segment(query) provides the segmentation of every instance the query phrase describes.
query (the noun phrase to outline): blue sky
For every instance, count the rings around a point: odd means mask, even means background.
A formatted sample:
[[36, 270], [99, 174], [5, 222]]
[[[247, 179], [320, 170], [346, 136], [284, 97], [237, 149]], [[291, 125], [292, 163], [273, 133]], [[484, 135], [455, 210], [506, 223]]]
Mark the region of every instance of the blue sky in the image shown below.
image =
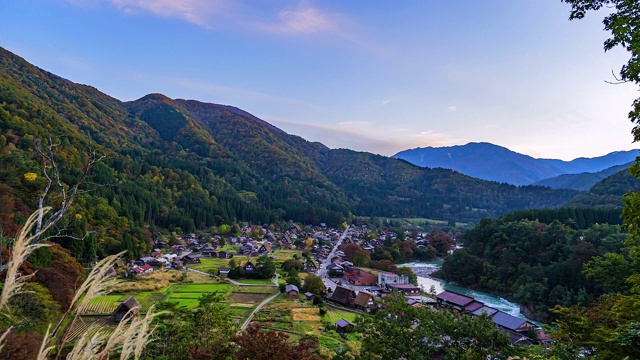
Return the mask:
[[569, 7], [558, 0], [402, 1], [355, 0], [351, 1], [165, 0], [4, 0], [2, 7], [4, 15], [0, 35], [0, 45], [42, 68], [73, 81], [90, 85], [120, 100], [131, 101], [150, 93], [237, 106], [289, 132], [329, 146], [390, 155], [407, 148], [456, 145], [485, 140], [536, 157], [570, 159], [635, 148], [627, 115], [632, 101], [640, 95], [632, 84], [608, 85], [629, 55], [618, 49], [604, 54], [602, 44], [609, 34], [602, 31], [601, 14], [590, 14], [583, 21], [568, 21]]

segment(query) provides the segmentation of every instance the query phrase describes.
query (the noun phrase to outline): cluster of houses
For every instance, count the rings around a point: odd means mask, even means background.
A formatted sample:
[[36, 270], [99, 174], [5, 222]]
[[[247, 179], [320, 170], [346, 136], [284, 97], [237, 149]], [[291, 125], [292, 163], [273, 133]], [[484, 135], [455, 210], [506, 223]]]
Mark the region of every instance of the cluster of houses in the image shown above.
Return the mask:
[[[428, 298], [412, 296], [407, 298], [407, 303], [413, 307], [429, 306], [437, 310], [446, 309], [458, 313], [464, 313], [474, 316], [486, 314], [499, 329], [509, 336], [512, 345], [529, 345], [541, 343], [550, 346], [550, 339], [539, 327], [525, 319], [514, 316], [488, 306], [474, 298], [448, 291], [444, 291], [436, 295], [436, 302]], [[366, 291], [357, 291], [338, 285], [328, 300], [349, 308], [354, 308], [366, 312], [375, 308], [375, 298], [384, 297], [385, 293], [376, 294], [376, 289], [371, 288]], [[391, 280], [395, 274], [379, 274]], [[394, 286], [407, 284], [399, 284], [387, 283], [386, 285]], [[531, 338], [532, 331], [536, 338]]]
[[[497, 326], [510, 337], [512, 345], [529, 345], [539, 343], [550, 345], [548, 336], [539, 330], [538, 326], [526, 320], [506, 313], [488, 306], [474, 298], [450, 291], [444, 291], [436, 295], [438, 309], [447, 309], [459, 313], [465, 313], [473, 316], [482, 315], [488, 315]], [[537, 339], [530, 339], [531, 331], [535, 332]]]
[[380, 273], [376, 276], [356, 268], [350, 268], [343, 272], [343, 279], [356, 286], [369, 286], [362, 290], [358, 291], [342, 286], [337, 286], [336, 288], [328, 299], [341, 305], [347, 307], [352, 307], [364, 311], [369, 311], [373, 308], [374, 299], [383, 297], [393, 292], [399, 292], [408, 297], [420, 297], [420, 288], [410, 283], [410, 278], [406, 275], [399, 275], [391, 273]]

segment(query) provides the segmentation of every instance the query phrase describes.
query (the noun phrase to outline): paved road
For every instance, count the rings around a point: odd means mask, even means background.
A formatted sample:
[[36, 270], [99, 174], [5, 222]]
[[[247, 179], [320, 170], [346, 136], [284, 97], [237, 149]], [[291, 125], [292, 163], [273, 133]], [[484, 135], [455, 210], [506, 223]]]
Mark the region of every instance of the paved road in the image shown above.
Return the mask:
[[266, 299], [255, 308], [247, 319], [243, 324], [241, 327], [241, 330], [247, 329], [246, 328], [252, 320], [256, 312], [258, 311], [265, 305], [277, 297], [280, 293], [281, 292], [279, 292], [275, 294]]
[[325, 287], [333, 289], [332, 291], [336, 289], [337, 284], [328, 278], [327, 277], [328, 272], [326, 269], [327, 266], [331, 264], [331, 260], [334, 256], [335, 251], [341, 246], [348, 234], [351, 224], [345, 230], [340, 238], [336, 243], [326, 259], [320, 264], [320, 269], [318, 270], [318, 274], [322, 279], [325, 284]]

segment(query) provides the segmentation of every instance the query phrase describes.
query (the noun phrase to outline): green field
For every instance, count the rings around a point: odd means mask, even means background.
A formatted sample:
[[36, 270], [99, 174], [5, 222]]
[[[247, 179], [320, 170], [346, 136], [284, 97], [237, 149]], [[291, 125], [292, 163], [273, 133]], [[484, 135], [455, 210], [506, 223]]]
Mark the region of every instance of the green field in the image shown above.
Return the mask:
[[236, 285], [228, 284], [186, 284], [184, 285], [174, 285], [170, 287], [170, 291], [174, 293], [209, 293], [217, 291], [224, 293], [229, 293], [235, 290], [237, 287]]
[[[202, 263], [196, 264], [189, 264], [188, 267], [207, 272], [211, 270], [217, 271], [220, 267], [229, 267], [229, 263], [231, 259], [225, 259], [204, 257], [200, 259]], [[243, 256], [233, 256], [237, 264], [247, 261], [249, 257]]]
[[259, 284], [270, 285], [274, 284], [273, 279], [238, 279], [237, 282], [245, 284]]
[[349, 321], [353, 323], [355, 319], [358, 314], [351, 312], [343, 310], [338, 310], [329, 308], [326, 315], [325, 316], [325, 320], [326, 320], [332, 325], [334, 325], [336, 321], [337, 321], [342, 318]]

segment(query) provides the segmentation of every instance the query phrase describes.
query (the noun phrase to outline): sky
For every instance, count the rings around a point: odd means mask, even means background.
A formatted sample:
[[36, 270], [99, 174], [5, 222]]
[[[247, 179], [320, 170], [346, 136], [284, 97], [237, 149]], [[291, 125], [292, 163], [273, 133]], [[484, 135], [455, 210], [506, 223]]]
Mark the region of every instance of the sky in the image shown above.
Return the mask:
[[90, 85], [119, 100], [132, 101], [150, 93], [162, 93], [166, 96], [236, 106], [288, 132], [333, 148], [346, 148], [390, 156], [403, 149], [460, 145], [470, 142], [490, 142], [534, 157], [564, 159], [600, 156], [613, 151], [635, 149], [627, 115], [634, 99], [640, 96], [634, 84], [609, 84], [630, 56], [620, 48], [604, 53], [602, 44], [608, 37], [601, 22], [605, 13], [590, 13], [584, 20], [568, 21], [570, 7], [558, 0], [507, 0], [459, 1], [406, 0], [398, 1], [360, 0], [311, 1], [253, 0], [0, 0], [4, 14], [0, 31], [0, 46], [21, 56], [34, 65], [75, 82]]

